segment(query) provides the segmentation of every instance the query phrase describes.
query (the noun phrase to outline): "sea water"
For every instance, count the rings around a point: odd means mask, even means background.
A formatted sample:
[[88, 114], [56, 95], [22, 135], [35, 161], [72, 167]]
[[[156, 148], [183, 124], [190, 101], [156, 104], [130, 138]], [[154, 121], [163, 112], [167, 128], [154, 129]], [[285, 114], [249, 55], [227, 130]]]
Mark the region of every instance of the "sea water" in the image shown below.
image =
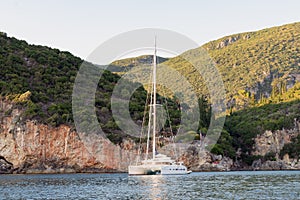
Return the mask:
[[300, 171], [251, 171], [247, 172], [206, 172], [194, 173], [187, 175], [173, 175], [129, 176], [126, 174], [62, 174], [40, 175], [0, 175], [0, 199], [98, 199], [182, 199], [186, 200], [191, 199], [287, 199], [300, 199]]

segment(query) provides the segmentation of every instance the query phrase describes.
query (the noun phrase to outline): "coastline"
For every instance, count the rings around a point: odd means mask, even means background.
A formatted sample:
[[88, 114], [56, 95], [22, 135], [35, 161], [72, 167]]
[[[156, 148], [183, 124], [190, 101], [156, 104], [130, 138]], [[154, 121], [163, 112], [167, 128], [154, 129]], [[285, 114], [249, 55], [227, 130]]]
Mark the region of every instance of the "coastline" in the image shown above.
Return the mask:
[[[73, 169], [63, 169], [47, 170], [31, 169], [31, 170], [20, 172], [15, 171], [11, 172], [4, 173], [0, 172], [0, 176], [3, 175], [22, 175], [47, 174], [126, 174], [129, 172], [125, 171], [111, 170], [97, 169], [93, 169], [76, 171]], [[201, 173], [214, 172], [214, 173], [218, 172], [222, 173], [223, 172], [249, 172], [278, 171], [300, 171], [300, 169], [251, 169], [237, 169], [233, 170], [196, 170], [191, 173]]]

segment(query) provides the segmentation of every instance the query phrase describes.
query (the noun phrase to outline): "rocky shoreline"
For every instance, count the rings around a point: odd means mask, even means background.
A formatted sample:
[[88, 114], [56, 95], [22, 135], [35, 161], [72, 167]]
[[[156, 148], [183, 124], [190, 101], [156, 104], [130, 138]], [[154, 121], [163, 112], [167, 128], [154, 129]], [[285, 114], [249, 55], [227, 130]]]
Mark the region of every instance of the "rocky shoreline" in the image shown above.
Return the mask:
[[[251, 166], [246, 166], [248, 165], [240, 166], [236, 161], [235, 163], [229, 158], [215, 155], [207, 152], [207, 154], [210, 158], [203, 163], [196, 166], [195, 163], [191, 163], [187, 166], [194, 172], [215, 172], [238, 171], [300, 171], [300, 160], [292, 160], [292, 162], [288, 162], [283, 160], [275, 161], [269, 161], [271, 160], [263, 161], [260, 159], [254, 161]], [[81, 167], [77, 165], [73, 166], [59, 166], [55, 168], [51, 165], [39, 162], [35, 163], [25, 163], [21, 166], [14, 168], [13, 164], [8, 161], [2, 156], [0, 156], [0, 174], [58, 174], [81, 173], [127, 173], [127, 170], [122, 170], [97, 167]]]
[[[63, 168], [59, 169], [44, 170], [38, 169], [32, 169], [25, 171], [20, 172], [18, 169], [14, 169], [9, 171], [0, 171], [0, 176], [3, 174], [80, 174], [84, 173], [91, 174], [105, 174], [122, 173], [126, 173], [128, 172], [113, 170], [108, 170], [96, 169], [90, 170], [92, 169], [82, 170], [76, 171], [75, 169], [71, 168]], [[244, 171], [291, 171], [300, 171], [300, 169], [257, 169], [253, 170], [247, 169], [237, 169], [225, 171], [216, 169], [217, 170], [196, 170], [192, 172], [225, 172]]]

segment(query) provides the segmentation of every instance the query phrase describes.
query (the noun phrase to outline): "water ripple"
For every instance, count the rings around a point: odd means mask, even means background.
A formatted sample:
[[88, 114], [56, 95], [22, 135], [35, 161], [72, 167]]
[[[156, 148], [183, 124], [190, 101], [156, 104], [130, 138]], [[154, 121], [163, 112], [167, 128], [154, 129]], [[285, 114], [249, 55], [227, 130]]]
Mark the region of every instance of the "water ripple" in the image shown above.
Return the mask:
[[154, 200], [173, 199], [182, 199], [186, 200], [193, 199], [272, 199], [300, 199], [300, 171], [273, 171], [269, 172], [218, 172], [194, 173], [184, 176], [127, 176], [127, 174], [71, 174], [49, 175], [0, 175], [0, 199], [28, 199], [32, 200], [47, 199], [139, 199]]

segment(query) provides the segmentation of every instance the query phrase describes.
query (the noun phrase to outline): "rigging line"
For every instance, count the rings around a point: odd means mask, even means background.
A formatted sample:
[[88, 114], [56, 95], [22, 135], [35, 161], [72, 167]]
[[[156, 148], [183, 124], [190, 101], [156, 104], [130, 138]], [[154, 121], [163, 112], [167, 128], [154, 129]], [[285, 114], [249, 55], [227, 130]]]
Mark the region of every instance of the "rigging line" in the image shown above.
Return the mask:
[[[140, 134], [138, 150], [138, 155], [136, 159], [136, 163], [138, 163], [141, 156], [142, 141], [143, 133], [143, 129], [145, 122], [145, 118], [147, 111], [147, 103], [149, 99], [148, 93], [149, 93], [148, 91], [150, 87], [145, 88], [145, 86], [144, 85], [144, 89], [146, 89], [147, 93], [146, 97], [146, 101], [144, 111], [142, 125], [141, 133]], [[138, 63], [138, 65], [133, 65], [135, 66], [130, 67], [130, 65], [124, 66], [121, 65], [123, 64], [119, 64], [120, 70], [119, 72], [110, 71], [114, 74], [116, 74], [121, 77], [127, 73], [135, 67], [137, 67], [141, 65], [141, 64], [142, 63]], [[151, 84], [152, 74], [153, 73], [150, 73], [150, 77], [148, 85], [150, 85]], [[145, 68], [147, 66], [146, 64], [142, 64]], [[111, 63], [107, 65], [110, 66], [114, 61]], [[124, 60], [126, 59], [125, 57]], [[130, 59], [129, 57], [128, 59]], [[123, 60], [122, 58], [121, 60]]]
[[[149, 97], [149, 93], [151, 98], [150, 100], [152, 104], [152, 89], [151, 87], [147, 87], [146, 91], [147, 91], [146, 99], [144, 109], [142, 125], [140, 136], [138, 152], [138, 154], [137, 158], [136, 163], [138, 163], [138, 159], [140, 158], [141, 154], [142, 139], [144, 131], [145, 122], [148, 105]], [[150, 77], [148, 85], [152, 85], [151, 83], [152, 77], [152, 73], [150, 73]], [[149, 142], [149, 138], [147, 138], [147, 143]], [[150, 127], [150, 124], [147, 125]], [[148, 146], [150, 145], [148, 144], [147, 144]], [[148, 91], [150, 90], [151, 92]], [[149, 113], [151, 112], [150, 110]], [[150, 114], [149, 115], [150, 117]]]
[[152, 149], [153, 155], [153, 159], [155, 158], [156, 150], [156, 107], [157, 103], [156, 89], [156, 68], [157, 64], [156, 57], [156, 37], [155, 35], [154, 46], [155, 44], [153, 59], [153, 91], [153, 151]]
[[169, 112], [167, 99], [165, 95], [166, 95], [165, 89], [164, 91], [162, 88], [163, 94], [164, 92], [164, 97], [166, 108], [167, 118], [169, 123], [171, 134], [171, 140], [173, 144], [174, 148], [175, 159], [178, 159], [178, 156], [175, 143], [173, 131], [171, 124], [171, 121]]

